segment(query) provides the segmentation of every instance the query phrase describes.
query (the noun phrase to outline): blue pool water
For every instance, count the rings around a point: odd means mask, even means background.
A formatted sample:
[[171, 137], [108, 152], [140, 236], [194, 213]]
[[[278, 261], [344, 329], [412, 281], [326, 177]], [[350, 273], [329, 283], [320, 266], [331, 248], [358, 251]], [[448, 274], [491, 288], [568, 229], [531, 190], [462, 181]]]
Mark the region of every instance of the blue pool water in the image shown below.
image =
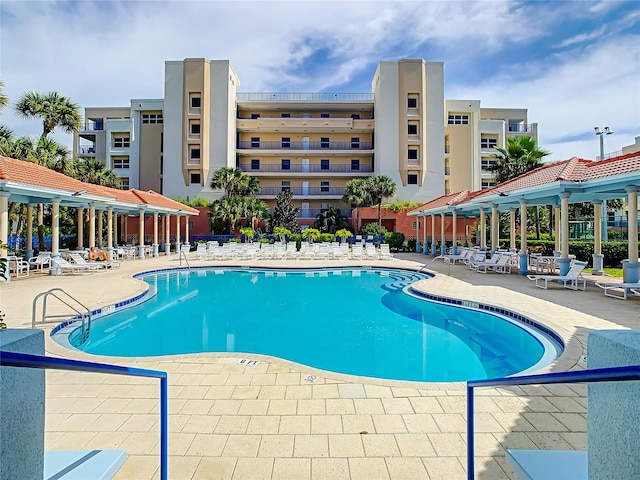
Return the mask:
[[425, 276], [415, 272], [371, 269], [307, 271], [265, 271], [238, 269], [158, 272], [140, 277], [157, 290], [157, 295], [138, 305], [95, 320], [88, 341], [79, 346], [79, 329], [68, 338], [75, 347], [92, 354], [116, 356], [148, 356], [211, 352], [238, 352], [270, 355], [324, 370], [371, 377], [420, 381], [460, 381], [509, 375], [531, 368], [543, 359], [552, 360], [557, 352], [545, 353], [544, 340], [497, 315], [423, 300], [404, 293], [402, 288]]

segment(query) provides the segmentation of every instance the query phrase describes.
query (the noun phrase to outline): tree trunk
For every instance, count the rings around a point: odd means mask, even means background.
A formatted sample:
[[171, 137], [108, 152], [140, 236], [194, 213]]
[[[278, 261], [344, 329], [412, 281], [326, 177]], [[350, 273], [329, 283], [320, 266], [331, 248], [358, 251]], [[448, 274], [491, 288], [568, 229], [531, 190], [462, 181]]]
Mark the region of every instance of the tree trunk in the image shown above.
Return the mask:
[[37, 208], [37, 223], [38, 239], [39, 251], [45, 251], [44, 232], [43, 218], [44, 216], [44, 204], [40, 203]]
[[381, 231], [382, 224], [381, 226], [381, 202], [379, 202], [378, 205], [378, 223]]

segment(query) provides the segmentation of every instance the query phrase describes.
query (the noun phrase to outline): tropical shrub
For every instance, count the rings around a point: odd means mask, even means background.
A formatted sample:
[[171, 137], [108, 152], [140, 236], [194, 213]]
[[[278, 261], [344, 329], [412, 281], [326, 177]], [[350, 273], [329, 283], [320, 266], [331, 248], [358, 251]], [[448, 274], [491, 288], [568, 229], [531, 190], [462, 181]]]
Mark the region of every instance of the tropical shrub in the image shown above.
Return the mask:
[[302, 231], [302, 232], [301, 236], [302, 240], [306, 240], [310, 242], [311, 243], [318, 240], [321, 234], [320, 231], [314, 228], [309, 228]]
[[250, 241], [254, 239], [255, 233], [254, 229], [249, 227], [245, 227], [240, 229], [240, 234], [244, 237], [246, 241]]
[[384, 236], [387, 232], [386, 227], [380, 226], [376, 223], [369, 223], [362, 226], [360, 230], [360, 234], [363, 235]]
[[289, 236], [289, 241], [291, 242], [295, 242], [296, 248], [298, 250], [300, 250], [301, 247], [302, 235], [298, 233], [294, 233]]
[[319, 242], [334, 242], [336, 237], [334, 234], [328, 233], [321, 233], [318, 239]]
[[291, 234], [291, 232], [288, 228], [284, 227], [278, 226], [273, 229], [273, 235], [274, 235], [279, 238], [282, 242], [286, 242], [286, 237]]
[[385, 234], [385, 243], [388, 243], [391, 249], [395, 251], [399, 251], [403, 250], [405, 238], [404, 234], [400, 232], [391, 232]]
[[353, 235], [352, 232], [347, 229], [341, 229], [336, 232], [336, 238], [340, 238], [341, 242], [342, 243], [343, 243], [349, 238]]
[[417, 243], [416, 239], [411, 239], [407, 241], [408, 249], [409, 252], [415, 252]]

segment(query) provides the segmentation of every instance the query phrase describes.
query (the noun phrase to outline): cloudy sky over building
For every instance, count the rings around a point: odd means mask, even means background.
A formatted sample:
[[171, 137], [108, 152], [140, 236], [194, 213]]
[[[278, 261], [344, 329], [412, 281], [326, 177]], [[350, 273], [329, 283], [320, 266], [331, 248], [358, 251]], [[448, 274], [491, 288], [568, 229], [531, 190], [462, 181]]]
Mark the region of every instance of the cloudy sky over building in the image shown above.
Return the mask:
[[[410, 1], [396, 2], [348, 0], [344, 1], [130, 1], [36, 2], [3, 0], [0, 6], [0, 78], [5, 83], [4, 91], [13, 101], [26, 91], [57, 91], [84, 106], [128, 106], [131, 98], [163, 98], [164, 61], [203, 57], [229, 60], [242, 81], [238, 91], [319, 92], [369, 92], [378, 61], [414, 58], [445, 62], [445, 97], [449, 99], [480, 99], [484, 107], [528, 107], [530, 121], [539, 123], [539, 143], [551, 152], [550, 161], [573, 157], [594, 158], [600, 152], [593, 128], [609, 126], [616, 133], [606, 138], [605, 152], [617, 151], [640, 134], [640, 2], [634, 1]], [[18, 119], [8, 107], [0, 120], [18, 135], [40, 135], [40, 122]], [[56, 137], [70, 146], [72, 137], [57, 133]]]

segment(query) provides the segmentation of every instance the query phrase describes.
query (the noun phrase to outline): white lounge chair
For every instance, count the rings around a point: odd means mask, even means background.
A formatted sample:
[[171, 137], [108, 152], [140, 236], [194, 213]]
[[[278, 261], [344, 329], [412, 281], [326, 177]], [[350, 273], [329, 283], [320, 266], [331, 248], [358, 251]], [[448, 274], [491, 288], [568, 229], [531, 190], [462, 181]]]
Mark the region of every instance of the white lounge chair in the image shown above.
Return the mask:
[[89, 262], [81, 255], [77, 253], [70, 253], [69, 255], [74, 264], [82, 265], [97, 266], [98, 269], [102, 268], [106, 269], [111, 268], [120, 268], [120, 262], [116, 261], [103, 261]]
[[[564, 286], [565, 288], [586, 290], [586, 280], [582, 276], [582, 272], [587, 265], [587, 262], [579, 261], [575, 261], [566, 275], [562, 276], [554, 275], [527, 275], [528, 278], [535, 281], [535, 285], [540, 288], [547, 289], [549, 281], [556, 281]], [[539, 284], [539, 281], [544, 282], [544, 284]]]
[[461, 254], [453, 254], [441, 256], [435, 258], [442, 258], [445, 263], [454, 264], [458, 262], [462, 263], [473, 255], [474, 250], [469, 248], [463, 248]]
[[629, 293], [640, 295], [639, 290], [640, 292], [640, 282], [634, 283], [605, 283], [597, 282], [596, 285], [604, 290], [604, 294], [609, 297], [621, 299], [626, 300]]
[[73, 264], [62, 258], [58, 257], [59, 258], [52, 258], [51, 263], [51, 267], [54, 269], [59, 269], [63, 273], [67, 272], [76, 273], [93, 273], [100, 269], [100, 267], [96, 265], [91, 264], [85, 265]]
[[480, 260], [469, 260], [468, 265], [469, 269], [486, 273], [488, 267], [491, 267], [497, 265], [501, 255], [499, 252], [494, 252], [492, 256], [488, 259], [480, 257]]
[[[478, 273], [482, 273], [493, 272], [506, 274], [511, 272], [511, 255], [507, 253], [503, 252], [496, 255], [494, 255], [490, 261], [482, 262], [478, 263], [475, 269]], [[495, 262], [491, 261], [497, 256], [497, 260]]]
[[26, 261], [14, 255], [7, 256], [9, 272], [10, 275], [15, 275], [17, 278], [25, 276], [29, 276], [29, 262]]
[[37, 271], [43, 272], [45, 268], [48, 270], [51, 264], [51, 260], [50, 253], [49, 252], [43, 253], [38, 254], [38, 256], [30, 258], [28, 261], [30, 268]]

